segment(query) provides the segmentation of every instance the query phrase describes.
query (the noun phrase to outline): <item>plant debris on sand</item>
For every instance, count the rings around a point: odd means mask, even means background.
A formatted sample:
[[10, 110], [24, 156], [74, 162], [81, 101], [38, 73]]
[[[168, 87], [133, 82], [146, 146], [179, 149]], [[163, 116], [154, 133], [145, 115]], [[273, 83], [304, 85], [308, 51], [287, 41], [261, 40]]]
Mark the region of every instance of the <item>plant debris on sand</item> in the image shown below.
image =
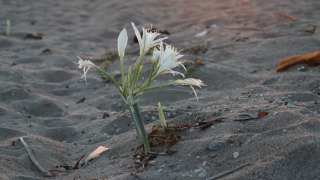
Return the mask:
[[149, 165], [149, 162], [154, 159], [159, 155], [171, 155], [173, 154], [177, 151], [175, 150], [168, 149], [175, 144], [180, 141], [181, 137], [176, 135], [176, 132], [180, 132], [185, 130], [193, 126], [194, 125], [186, 124], [180, 127], [178, 124], [172, 125], [174, 124], [168, 124], [166, 128], [164, 128], [160, 125], [152, 127], [152, 133], [151, 131], [148, 135], [148, 139], [151, 150], [151, 152], [147, 155], [145, 154], [144, 147], [143, 145], [139, 145], [136, 149], [135, 154], [134, 152], [133, 159], [135, 160], [135, 164], [134, 167], [135, 171], [131, 174], [136, 176], [135, 172], [136, 173], [142, 172], [144, 168]]

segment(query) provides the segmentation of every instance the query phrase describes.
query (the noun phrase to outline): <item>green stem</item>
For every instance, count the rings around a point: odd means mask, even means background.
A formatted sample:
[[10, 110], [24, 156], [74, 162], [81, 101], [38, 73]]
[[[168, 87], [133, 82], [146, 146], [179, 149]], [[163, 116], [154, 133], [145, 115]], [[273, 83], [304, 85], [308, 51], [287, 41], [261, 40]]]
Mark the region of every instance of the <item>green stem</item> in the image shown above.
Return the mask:
[[120, 56], [120, 68], [122, 80], [122, 85], [124, 82], [124, 77], [125, 79], [124, 74], [124, 69], [123, 56]]
[[102, 69], [99, 67], [95, 65], [93, 65], [97, 70], [108, 77], [117, 87], [120, 93], [123, 94], [123, 90], [116, 80], [110, 75]]
[[129, 111], [134, 123], [134, 126], [136, 130], [138, 138], [139, 143], [142, 144], [143, 144], [143, 139], [141, 135], [140, 129], [138, 127], [137, 119], [135, 115], [132, 110], [132, 106], [128, 105], [128, 107]]
[[133, 83], [134, 81], [135, 83], [134, 79], [137, 78], [137, 76], [139, 72], [140, 66], [142, 62], [142, 60], [147, 52], [143, 52], [138, 58], [134, 66], [133, 71], [134, 71], [133, 73], [133, 77], [131, 78], [134, 80], [129, 80]]
[[139, 80], [141, 74], [143, 69], [143, 65], [140, 65], [139, 70], [137, 76], [137, 78], [135, 80], [135, 87], [133, 88], [137, 89], [138, 88]]
[[154, 70], [154, 67], [156, 63], [156, 60], [154, 59], [152, 59], [151, 70], [150, 68], [150, 73], [147, 86], [148, 88], [150, 85], [151, 81]]
[[157, 67], [153, 72], [150, 78], [150, 75], [148, 81], [144, 82], [144, 84], [139, 87], [142, 89], [144, 89], [149, 87], [151, 82], [153, 82], [157, 77], [161, 75], [162, 74], [157, 74], [158, 71], [160, 67]]
[[137, 120], [138, 128], [140, 129], [141, 135], [143, 139], [144, 149], [145, 149], [145, 153], [148, 154], [150, 153], [150, 149], [148, 139], [144, 126], [142, 119], [141, 114], [138, 103], [137, 103], [133, 105], [132, 104]]
[[152, 89], [160, 88], [168, 86], [176, 85], [175, 82], [175, 81], [171, 82], [168, 83], [155, 86], [148, 87], [139, 89], [140, 90], [135, 93], [137, 93], [151, 90]]

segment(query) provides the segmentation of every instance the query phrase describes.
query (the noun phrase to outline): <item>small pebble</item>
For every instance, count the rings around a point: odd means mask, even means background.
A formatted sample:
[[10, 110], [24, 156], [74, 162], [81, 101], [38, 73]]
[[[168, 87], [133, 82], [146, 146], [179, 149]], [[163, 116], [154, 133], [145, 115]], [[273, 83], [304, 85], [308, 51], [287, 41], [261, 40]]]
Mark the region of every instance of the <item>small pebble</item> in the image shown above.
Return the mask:
[[[128, 158], [130, 156], [127, 154], [123, 154], [122, 156], [121, 154], [121, 158]], [[150, 162], [151, 164], [151, 161]]]
[[202, 165], [204, 168], [207, 164], [207, 161], [204, 161]]
[[198, 159], [201, 157], [199, 156], [195, 157]]
[[209, 27], [214, 28], [218, 28], [220, 27], [216, 24], [213, 24]]
[[207, 33], [206, 29], [205, 31], [203, 31], [195, 35], [195, 37], [198, 37], [205, 36]]
[[115, 78], [119, 77], [120, 75], [121, 77], [121, 73], [118, 71], [114, 71], [113, 76]]
[[202, 168], [198, 169], [197, 169], [193, 172], [198, 173], [202, 171]]
[[207, 177], [206, 176], [206, 174], [204, 173], [199, 173], [198, 177], [199, 176], [201, 178]]
[[111, 159], [112, 160], [118, 158], [116, 156], [112, 156]]
[[236, 160], [240, 155], [239, 152], [235, 152], [233, 155], [233, 156]]
[[163, 169], [159, 169], [157, 173], [160, 173], [162, 170]]
[[218, 151], [222, 146], [223, 142], [213, 142], [209, 144], [208, 148], [213, 151]]
[[157, 162], [153, 160], [154, 161], [150, 161], [149, 164], [155, 164]]
[[296, 70], [301, 71], [306, 71], [307, 69], [303, 66], [301, 67], [300, 67]]
[[163, 111], [167, 111], [168, 109], [168, 107], [166, 106], [162, 106]]
[[194, 128], [192, 126], [189, 131], [190, 133], [190, 134], [194, 132]]

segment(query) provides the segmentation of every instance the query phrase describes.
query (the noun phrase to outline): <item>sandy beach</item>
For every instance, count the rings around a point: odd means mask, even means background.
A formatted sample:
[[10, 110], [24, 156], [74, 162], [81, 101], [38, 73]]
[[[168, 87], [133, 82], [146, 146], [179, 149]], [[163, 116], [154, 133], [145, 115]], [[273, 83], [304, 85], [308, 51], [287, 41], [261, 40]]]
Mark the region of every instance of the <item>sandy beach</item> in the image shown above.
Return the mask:
[[[220, 180], [269, 180], [320, 179], [320, 66], [296, 65], [282, 72], [275, 72], [280, 60], [295, 55], [302, 55], [320, 51], [320, 21], [320, 1], [316, 0], [228, 0], [209, 0], [195, 1], [191, 0], [143, 1], [135, 0], [127, 1], [123, 0], [33, 1], [14, 1], [0, 0], [1, 13], [0, 46], [0, 180], [88, 179], [131, 180], [137, 179], [150, 180], [183, 180], [206, 179], [239, 167], [231, 173], [221, 176]], [[96, 70], [90, 69], [87, 75], [87, 82], [80, 78], [84, 71], [77, 68], [78, 55], [83, 59], [90, 59], [97, 65], [103, 65], [109, 60], [105, 70], [112, 75], [119, 74], [119, 57], [111, 58], [112, 53], [117, 53], [117, 39], [121, 30], [126, 27], [129, 38], [124, 63], [125, 69], [134, 64], [139, 52], [139, 44], [134, 42], [134, 32], [130, 23], [135, 22], [138, 29], [152, 27], [162, 32], [161, 37], [169, 37], [164, 42], [174, 45], [184, 55], [183, 59], [190, 68], [189, 76], [203, 81], [207, 85], [201, 88], [195, 87], [198, 97], [198, 101], [189, 87], [175, 86], [153, 90], [142, 95], [139, 101], [146, 130], [150, 134], [152, 127], [160, 124], [157, 109], [158, 101], [164, 106], [168, 124], [191, 125], [210, 120], [221, 120], [202, 130], [198, 127], [191, 127], [176, 134], [182, 138], [170, 148], [177, 151], [171, 155], [159, 155], [141, 172], [135, 173], [135, 148], [139, 145], [130, 115], [114, 84], [105, 80]], [[60, 166], [74, 166], [82, 156], [86, 157], [99, 146], [110, 148], [97, 158], [78, 168], [69, 170]], [[45, 170], [54, 170], [51, 177], [46, 177], [32, 162], [26, 149], [20, 141], [21, 136], [27, 144], [38, 162]], [[152, 57], [147, 55], [143, 62], [144, 68], [141, 78], [148, 78]], [[158, 78], [156, 83], [166, 83], [180, 77], [167, 74]], [[6, 20], [10, 20], [10, 36], [6, 35]], [[266, 111], [267, 115], [257, 118], [260, 112]], [[182, 68], [176, 67], [177, 71], [183, 72]], [[115, 76], [119, 82], [122, 77]]]

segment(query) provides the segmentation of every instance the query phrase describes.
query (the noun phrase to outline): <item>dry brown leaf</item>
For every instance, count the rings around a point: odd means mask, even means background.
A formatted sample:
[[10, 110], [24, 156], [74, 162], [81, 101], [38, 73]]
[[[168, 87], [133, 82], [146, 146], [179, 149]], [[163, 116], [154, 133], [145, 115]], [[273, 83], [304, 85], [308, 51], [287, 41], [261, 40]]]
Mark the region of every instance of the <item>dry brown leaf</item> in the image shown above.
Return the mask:
[[263, 111], [258, 114], [258, 118], [264, 117], [264, 116], [268, 115], [268, 112], [264, 111]]
[[291, 21], [297, 21], [295, 20], [297, 19], [292, 16], [288, 14], [282, 13], [278, 13], [277, 15], [281, 17], [285, 18]]
[[314, 53], [307, 54], [303, 56], [306, 61], [307, 61], [309, 66], [313, 66], [318, 65], [320, 64], [320, 52], [312, 52]]
[[204, 65], [204, 62], [201, 60], [197, 60], [195, 64], [199, 66]]
[[279, 72], [287, 70], [288, 68], [297, 64], [306, 63], [306, 61], [302, 55], [293, 55], [295, 56], [291, 56], [280, 61], [277, 68], [276, 67], [276, 72]]
[[297, 64], [305, 63], [309, 65], [310, 66], [320, 65], [320, 52], [314, 52], [304, 55], [297, 55], [291, 56], [280, 61], [277, 68], [276, 67], [276, 72], [280, 72], [285, 70], [292, 66], [296, 65]]

